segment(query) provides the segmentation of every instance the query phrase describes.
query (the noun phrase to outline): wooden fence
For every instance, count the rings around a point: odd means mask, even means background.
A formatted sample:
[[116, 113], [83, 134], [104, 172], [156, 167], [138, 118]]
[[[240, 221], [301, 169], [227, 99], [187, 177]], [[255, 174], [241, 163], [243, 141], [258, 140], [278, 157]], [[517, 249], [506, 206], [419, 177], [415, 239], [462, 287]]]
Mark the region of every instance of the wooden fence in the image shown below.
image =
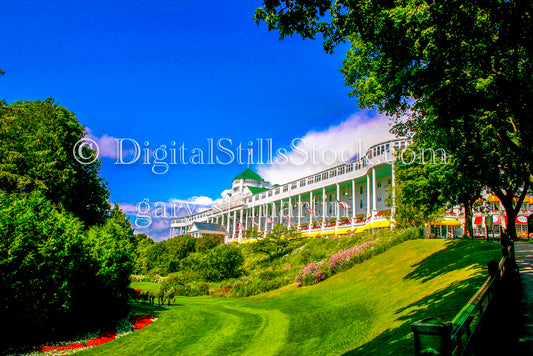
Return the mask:
[[450, 322], [444, 323], [435, 318], [429, 318], [412, 324], [412, 330], [414, 334], [415, 356], [432, 355], [440, 355], [444, 356], [461, 355], [471, 355], [473, 351], [474, 341], [477, 335], [478, 328], [495, 294], [502, 279], [509, 272], [516, 268], [514, 245], [511, 241], [508, 247], [502, 249], [502, 258], [499, 263], [494, 261], [488, 263], [489, 277], [469, 301]]

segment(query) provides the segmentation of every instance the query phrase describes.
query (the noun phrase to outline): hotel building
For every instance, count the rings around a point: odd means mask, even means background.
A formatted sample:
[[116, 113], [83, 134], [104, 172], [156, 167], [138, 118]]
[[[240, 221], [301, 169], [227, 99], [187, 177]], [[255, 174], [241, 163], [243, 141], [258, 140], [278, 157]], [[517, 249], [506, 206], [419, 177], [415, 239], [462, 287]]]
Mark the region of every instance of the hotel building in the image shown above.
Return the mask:
[[[364, 231], [368, 229], [393, 228], [394, 198], [392, 194], [394, 183], [394, 173], [393, 168], [395, 148], [402, 150], [406, 148], [409, 142], [405, 139], [394, 139], [370, 147], [363, 156], [351, 162], [327, 169], [282, 185], [272, 185], [248, 168], [233, 179], [231, 192], [221, 202], [210, 209], [193, 215], [177, 218], [171, 221], [171, 236], [187, 233], [197, 237], [211, 229], [220, 235], [221, 227], [226, 231], [226, 243], [235, 240], [242, 243], [243, 231], [255, 225], [261, 234], [266, 234], [278, 223], [298, 228], [304, 234], [309, 236], [326, 235], [337, 235]], [[203, 230], [198, 230], [196, 223], [202, 223]]]
[[[363, 156], [351, 162], [321, 171], [281, 185], [272, 185], [249, 168], [237, 176], [232, 181], [232, 192], [225, 197], [222, 202], [205, 211], [171, 220], [170, 237], [180, 234], [189, 234], [198, 237], [205, 233], [216, 233], [225, 237], [225, 242], [242, 242], [244, 230], [256, 226], [260, 234], [265, 235], [271, 231], [274, 225], [279, 223], [299, 229], [304, 235], [311, 236], [339, 235], [377, 229], [392, 228], [394, 224], [394, 201], [393, 190], [395, 182], [393, 166], [395, 159], [395, 149], [404, 150], [410, 142], [405, 139], [393, 139], [370, 147]], [[426, 233], [436, 237], [456, 237], [464, 235], [464, 208], [455, 206], [443, 211], [441, 218], [427, 226]], [[496, 197], [491, 195], [479, 200], [490, 203], [489, 211], [482, 212], [474, 210], [473, 215], [474, 234], [481, 235], [487, 232], [487, 216], [492, 216], [492, 225], [489, 229], [495, 236], [499, 236], [500, 228], [507, 226], [505, 213]], [[522, 235], [527, 232], [528, 217], [533, 213], [533, 199], [528, 196], [517, 218], [517, 233]]]

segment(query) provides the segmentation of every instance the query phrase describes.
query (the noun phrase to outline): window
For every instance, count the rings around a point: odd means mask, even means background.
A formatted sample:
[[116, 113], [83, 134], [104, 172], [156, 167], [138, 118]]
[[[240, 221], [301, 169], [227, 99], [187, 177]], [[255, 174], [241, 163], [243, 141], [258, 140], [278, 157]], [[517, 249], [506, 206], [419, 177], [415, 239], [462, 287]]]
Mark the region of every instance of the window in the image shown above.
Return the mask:
[[382, 187], [382, 185], [381, 181], [377, 181], [377, 187], [380, 188]]
[[276, 189], [274, 194], [276, 195], [280, 193], [280, 189], [278, 188]]
[[301, 179], [300, 182], [300, 187], [302, 187], [306, 185], [306, 179]]
[[360, 186], [360, 194], [363, 194], [363, 186]]
[[360, 203], [360, 208], [363, 209], [364, 203], [363, 205], [363, 201], [361, 198]]
[[288, 185], [284, 185], [282, 188], [283, 192], [287, 192], [288, 190]]
[[345, 173], [345, 171], [346, 167], [344, 166], [340, 167], [339, 168], [339, 175], [341, 175]]
[[296, 189], [297, 187], [297, 183], [292, 183], [291, 185], [291, 189]]

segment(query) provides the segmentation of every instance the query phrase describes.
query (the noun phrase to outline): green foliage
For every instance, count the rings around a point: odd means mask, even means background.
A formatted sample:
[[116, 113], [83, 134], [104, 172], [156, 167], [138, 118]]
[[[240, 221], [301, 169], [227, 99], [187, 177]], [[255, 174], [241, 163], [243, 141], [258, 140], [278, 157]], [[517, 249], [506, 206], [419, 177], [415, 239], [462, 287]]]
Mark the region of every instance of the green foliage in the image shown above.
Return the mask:
[[[100, 162], [96, 160], [90, 164], [82, 164], [75, 159], [73, 153], [76, 143], [85, 136], [84, 128], [80, 125], [73, 113], [60, 106], [50, 98], [43, 101], [20, 101], [7, 105], [4, 101], [0, 101], [0, 189], [10, 192], [19, 192], [40, 191], [51, 201], [78, 217], [87, 227], [104, 222], [108, 218], [110, 207], [108, 202], [109, 192], [104, 180], [98, 177]], [[92, 152], [85, 145], [83, 155], [90, 158]]]
[[320, 0], [264, 0], [262, 7], [256, 10], [255, 21], [264, 21], [270, 30], [278, 30], [281, 38], [295, 34], [311, 39], [321, 33], [324, 37], [324, 48], [331, 53], [336, 45], [348, 39], [351, 45], [342, 66], [346, 85], [351, 87], [350, 95], [356, 97], [361, 108], [374, 108], [395, 118], [394, 133], [412, 138], [415, 143], [443, 149], [454, 158], [450, 165], [460, 179], [454, 180], [458, 191], [452, 192], [468, 210], [474, 186], [487, 187], [497, 195], [506, 209], [511, 234], [515, 234], [514, 223], [517, 212], [529, 186], [533, 183], [533, 94], [533, 37], [533, 1], [467, 1], [459, 4], [452, 0], [431, 3], [417, 0], [397, 1], [368, 1], [358, 0], [347, 2]]
[[200, 237], [195, 240], [196, 246], [196, 251], [199, 252], [204, 252], [213, 248], [217, 246], [222, 243], [222, 238], [220, 235], [212, 234], [204, 234]]
[[242, 267], [244, 263], [244, 257], [239, 247], [240, 246], [224, 244], [225, 245], [220, 245], [209, 251], [203, 260], [200, 272], [207, 281], [221, 281], [226, 279], [239, 277], [242, 273]]
[[0, 311], [1, 320], [10, 320], [10, 327], [4, 334], [2, 340], [13, 344], [23, 341], [35, 341], [39, 338], [53, 337], [55, 333], [67, 333], [78, 329], [105, 323], [124, 314], [127, 307], [129, 277], [132, 271], [131, 256], [133, 249], [131, 229], [117, 209], [104, 225], [92, 226], [88, 231], [84, 231], [83, 224], [69, 213], [55, 207], [38, 191], [27, 194], [14, 193], [10, 194], [0, 190], [0, 296], [3, 307]]
[[271, 260], [284, 254], [288, 252], [289, 238], [296, 238], [301, 235], [297, 228], [293, 227], [289, 228], [282, 224], [278, 224], [273, 227], [271, 232], [264, 238], [257, 240], [257, 243], [252, 244], [251, 247], [254, 252], [266, 254]]
[[501, 258], [500, 245], [476, 241], [455, 241], [436, 239], [423, 239], [404, 243], [317, 285], [306, 288], [291, 286], [258, 297], [233, 299], [176, 297], [176, 306], [157, 308], [160, 318], [144, 332], [130, 334], [104, 345], [85, 351], [88, 355], [150, 354], [156, 350], [161, 355], [191, 354], [198, 350], [205, 354], [294, 355], [320, 354], [325, 355], [351, 354], [368, 355], [413, 355], [411, 324], [428, 317], [437, 317], [444, 321], [451, 320], [487, 278], [486, 262]]
[[181, 260], [187, 257], [190, 253], [194, 252], [196, 247], [195, 242], [195, 238], [189, 235], [180, 235], [169, 239], [154, 243], [148, 242], [144, 242], [138, 246], [139, 263], [138, 263], [135, 270], [142, 271], [147, 271], [157, 269], [158, 274], [163, 274], [179, 271]]
[[168, 298], [172, 298], [175, 296], [200, 296], [209, 294], [209, 288], [207, 284], [201, 280], [201, 276], [199, 274], [188, 272], [183, 272], [181, 273], [173, 273], [166, 277], [161, 284], [161, 291], [166, 291]]
[[261, 238], [261, 235], [257, 227], [256, 226], [252, 226], [251, 228], [244, 231], [244, 237], [247, 239], [257, 239]]

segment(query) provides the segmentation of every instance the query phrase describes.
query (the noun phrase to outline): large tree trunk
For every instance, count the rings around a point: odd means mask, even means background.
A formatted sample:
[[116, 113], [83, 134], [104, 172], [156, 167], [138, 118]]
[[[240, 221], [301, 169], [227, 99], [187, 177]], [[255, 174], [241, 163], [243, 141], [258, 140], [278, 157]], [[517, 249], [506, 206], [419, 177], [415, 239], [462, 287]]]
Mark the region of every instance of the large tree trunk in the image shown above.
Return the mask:
[[521, 193], [517, 200], [515, 206], [513, 206], [514, 191], [509, 191], [499, 190], [494, 192], [500, 200], [506, 211], [507, 219], [507, 234], [511, 240], [517, 240], [516, 225], [516, 218], [520, 209], [522, 203], [527, 193], [529, 186], [529, 181], [526, 181], [523, 188]]
[[473, 239], [473, 234], [472, 217], [473, 213], [472, 212], [472, 205], [469, 201], [464, 205], [465, 211], [465, 226], [464, 233], [463, 237], [471, 239]]

